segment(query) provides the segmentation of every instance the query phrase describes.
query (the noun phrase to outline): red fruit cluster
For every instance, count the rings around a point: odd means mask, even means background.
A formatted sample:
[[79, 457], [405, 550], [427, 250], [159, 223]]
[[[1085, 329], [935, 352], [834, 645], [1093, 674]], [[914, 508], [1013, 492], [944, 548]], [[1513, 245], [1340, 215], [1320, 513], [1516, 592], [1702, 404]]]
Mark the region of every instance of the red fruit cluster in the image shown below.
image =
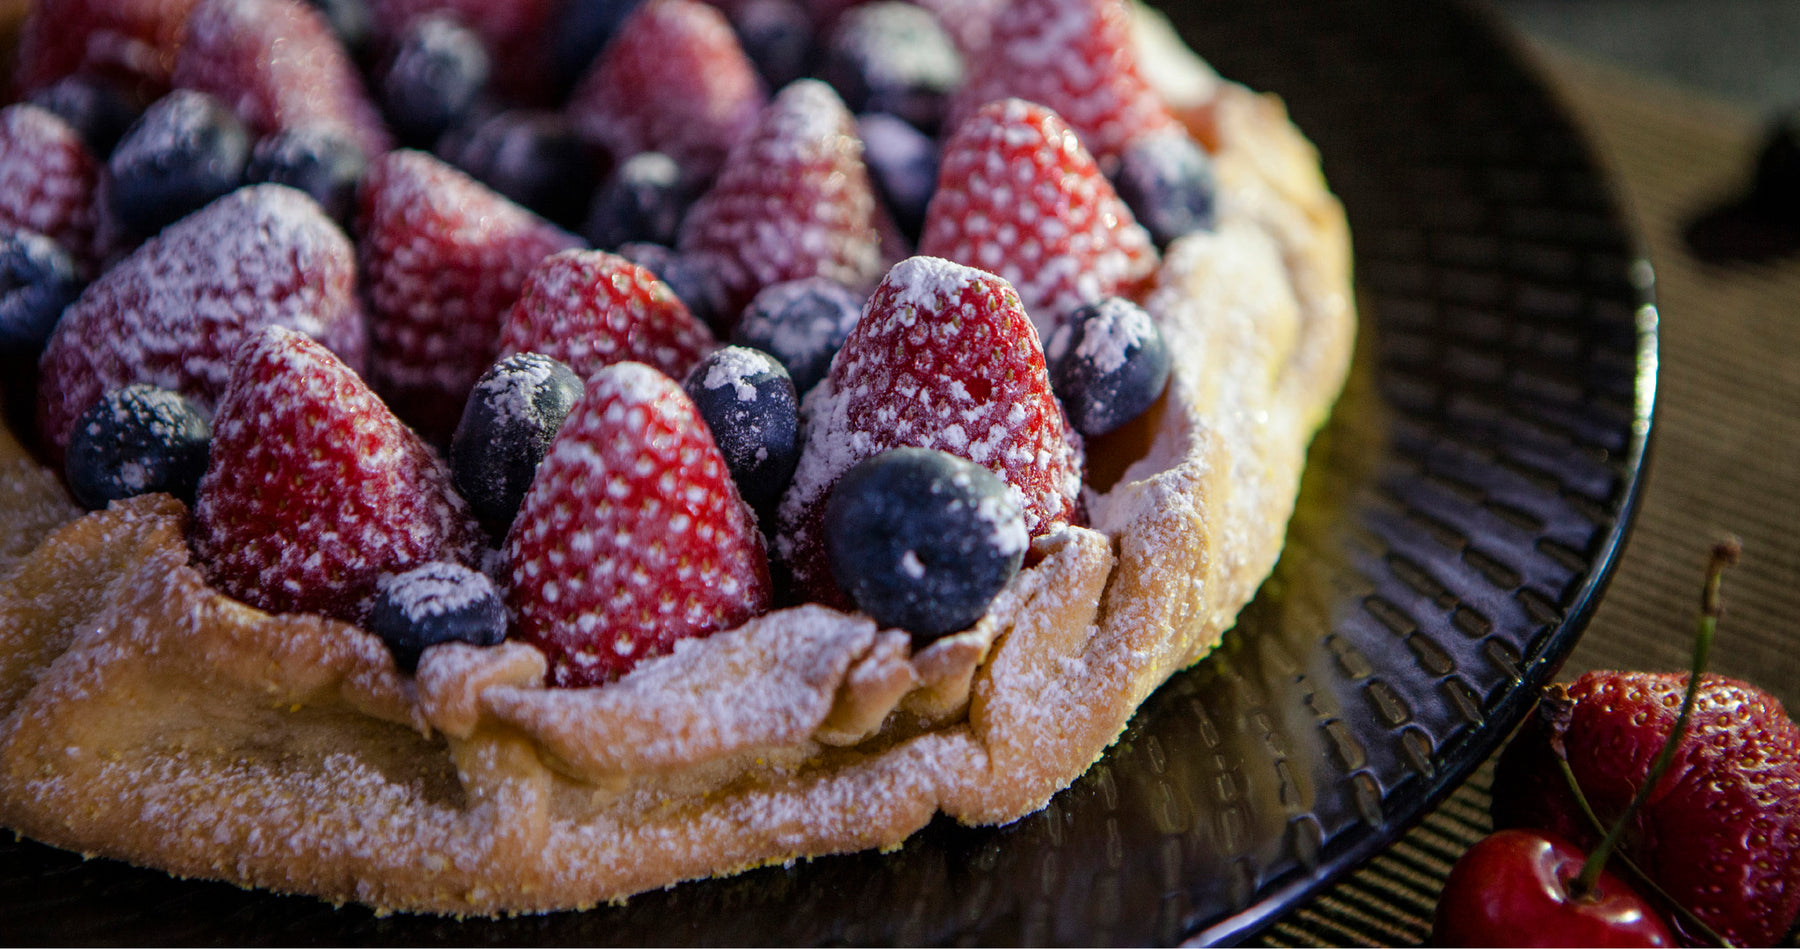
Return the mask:
[[[1665, 891], [1734, 945], [1770, 945], [1784, 933], [1800, 911], [1800, 731], [1773, 697], [1751, 686], [1719, 676], [1704, 677], [1690, 721], [1670, 767], [1635, 818], [1621, 849]], [[1603, 822], [1620, 813], [1641, 784], [1676, 721], [1687, 681], [1686, 674], [1586, 673], [1567, 690], [1574, 702], [1572, 717], [1559, 734], [1578, 784]], [[1496, 826], [1541, 829], [1587, 847], [1598, 840], [1566, 785], [1550, 749], [1554, 728], [1537, 720], [1507, 748], [1496, 775], [1493, 810]]]

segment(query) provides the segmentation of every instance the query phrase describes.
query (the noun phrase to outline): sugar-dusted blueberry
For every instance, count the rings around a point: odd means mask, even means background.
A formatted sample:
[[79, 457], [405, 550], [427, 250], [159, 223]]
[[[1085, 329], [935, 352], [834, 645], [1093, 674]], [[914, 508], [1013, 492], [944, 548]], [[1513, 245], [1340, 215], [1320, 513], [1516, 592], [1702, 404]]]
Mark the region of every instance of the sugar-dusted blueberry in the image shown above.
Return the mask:
[[1170, 357], [1166, 342], [1154, 321], [1141, 307], [1123, 298], [1111, 297], [1077, 308], [1053, 336], [1047, 348], [1053, 390], [1062, 402], [1073, 427], [1084, 435], [1097, 436], [1113, 430], [1138, 416], [1160, 396], [1170, 375]]
[[563, 363], [542, 354], [528, 352], [508, 356], [491, 367], [473, 387], [451, 442], [449, 460], [456, 487], [485, 526], [495, 538], [503, 536], [513, 520], [537, 468], [583, 388], [581, 379]]
[[304, 125], [278, 131], [259, 140], [254, 147], [245, 172], [247, 183], [270, 182], [289, 186], [308, 193], [336, 221], [348, 228], [355, 212], [357, 188], [368, 167], [368, 157], [345, 131], [331, 126]]
[[103, 159], [109, 155], [126, 132], [143, 112], [143, 103], [115, 82], [101, 76], [79, 74], [65, 77], [32, 93], [28, 100], [59, 115], [80, 134], [93, 155]]
[[458, 642], [483, 647], [497, 645], [505, 639], [508, 613], [496, 588], [486, 575], [453, 562], [435, 561], [399, 574], [386, 575], [378, 581], [376, 597], [366, 619], [367, 628], [386, 643], [398, 667], [404, 672], [414, 672], [425, 649], [440, 644]]
[[961, 630], [975, 622], [1019, 570], [1029, 542], [1022, 510], [1003, 480], [985, 468], [945, 452], [920, 448], [897, 448], [866, 459], [847, 471], [832, 489], [823, 517], [824, 542], [830, 569], [840, 589], [879, 624], [908, 630], [919, 643]]
[[679, 167], [671, 157], [659, 152], [642, 152], [621, 163], [594, 195], [584, 228], [584, 234], [595, 248], [613, 249], [629, 243], [673, 244], [681, 221], [695, 195], [692, 187], [683, 180]]
[[767, 353], [739, 346], [726, 346], [711, 353], [690, 371], [684, 387], [711, 431], [744, 500], [760, 511], [768, 511], [779, 499], [791, 479], [800, 454], [797, 394], [786, 369]]
[[934, 140], [906, 121], [886, 113], [870, 113], [857, 117], [858, 130], [865, 146], [864, 159], [880, 194], [903, 232], [916, 243], [919, 238], [927, 206], [935, 189], [938, 172], [938, 148]]
[[560, 113], [540, 110], [506, 109], [480, 119], [454, 146], [440, 145], [446, 151], [443, 157], [517, 203], [567, 228], [580, 225], [595, 184], [594, 161], [568, 122]]
[[1202, 147], [1183, 130], [1177, 129], [1141, 137], [1124, 148], [1115, 176], [1115, 190], [1160, 247], [1185, 234], [1214, 229], [1216, 217], [1216, 183], [1211, 161]]
[[848, 9], [839, 19], [825, 42], [819, 75], [832, 85], [853, 112], [887, 112], [906, 120], [928, 134], [936, 134], [944, 120], [949, 94], [962, 84], [964, 70], [960, 53], [933, 13], [920, 6], [899, 0], [875, 0]]
[[559, 11], [546, 36], [548, 62], [555, 93], [566, 94], [588, 70], [625, 18], [643, 0], [564, 0], [558, 5]]
[[0, 354], [35, 356], [45, 343], [64, 309], [74, 301], [82, 286], [78, 268], [67, 251], [50, 238], [28, 231], [15, 231], [0, 235]]
[[758, 293], [746, 308], [733, 331], [732, 342], [770, 353], [786, 367], [796, 390], [802, 395], [823, 379], [837, 350], [842, 346], [861, 315], [864, 300], [853, 291], [827, 278], [815, 277], [771, 285]]
[[814, 53], [814, 22], [804, 5], [793, 0], [747, 0], [727, 6], [728, 17], [741, 45], [769, 89], [779, 89], [808, 74]]
[[635, 241], [618, 246], [617, 253], [652, 272], [680, 298], [694, 316], [706, 323], [722, 336], [727, 334], [739, 314], [729, 310], [730, 291], [720, 274], [721, 261], [708, 253], [684, 254], [658, 243]]
[[196, 487], [208, 464], [211, 427], [197, 406], [176, 392], [141, 383], [109, 391], [78, 419], [72, 430], [65, 458], [65, 473], [74, 498], [88, 509], [102, 509], [111, 501], [153, 492], [167, 492], [192, 504]]
[[465, 117], [488, 86], [491, 70], [491, 56], [477, 33], [446, 14], [427, 14], [412, 21], [402, 35], [379, 85], [382, 105], [390, 124], [408, 146], [429, 147], [454, 124]]
[[251, 146], [250, 135], [232, 111], [212, 95], [178, 88], [150, 105], [122, 138], [108, 160], [110, 187], [108, 192], [114, 217], [127, 231], [146, 237], [240, 186]]

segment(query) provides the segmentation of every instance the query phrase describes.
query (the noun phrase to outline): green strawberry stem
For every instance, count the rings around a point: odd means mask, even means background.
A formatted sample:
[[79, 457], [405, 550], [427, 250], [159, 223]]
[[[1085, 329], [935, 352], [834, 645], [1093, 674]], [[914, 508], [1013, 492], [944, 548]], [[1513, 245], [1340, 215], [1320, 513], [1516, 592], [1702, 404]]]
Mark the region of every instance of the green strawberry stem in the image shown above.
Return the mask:
[[[1684, 736], [1707, 663], [1721, 608], [1721, 588], [1725, 567], [1737, 563], [1742, 545], [1733, 537], [1715, 545], [1708, 564], [1692, 655], [1692, 666], [1677, 720], [1641, 786], [1600, 842], [1591, 852], [1580, 873], [1569, 885], [1570, 892], [1579, 896], [1593, 891], [1609, 859], [1632, 820], [1672, 762], [1677, 747]], [[1561, 765], [1581, 807], [1598, 827], [1599, 822], [1579, 789], [1565, 759]]]

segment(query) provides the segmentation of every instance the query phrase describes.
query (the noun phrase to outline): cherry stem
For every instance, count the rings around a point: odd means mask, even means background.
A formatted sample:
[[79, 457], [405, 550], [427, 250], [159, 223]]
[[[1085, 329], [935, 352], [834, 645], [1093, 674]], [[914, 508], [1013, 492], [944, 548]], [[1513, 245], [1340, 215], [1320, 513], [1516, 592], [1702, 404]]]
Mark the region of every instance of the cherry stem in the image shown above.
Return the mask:
[[1713, 637], [1721, 610], [1721, 587], [1725, 568], [1736, 563], [1741, 552], [1741, 544], [1733, 537], [1714, 545], [1707, 569], [1692, 655], [1692, 666], [1678, 717], [1643, 782], [1600, 843], [1591, 852], [1577, 878], [1569, 884], [1570, 893], [1578, 898], [1593, 891], [1609, 858], [1638, 812], [1666, 772], [1685, 733], [1707, 663]]
[[[1732, 945], [1690, 910], [1672, 897], [1633, 861], [1623, 851], [1613, 853], [1613, 858], [1629, 870], [1636, 883], [1642, 885], [1661, 900], [1663, 904], [1680, 917], [1692, 934], [1711, 945], [1730, 949]], [[1558, 757], [1557, 763], [1567, 785], [1593, 832], [1603, 836], [1607, 829], [1585, 797], [1566, 757]]]

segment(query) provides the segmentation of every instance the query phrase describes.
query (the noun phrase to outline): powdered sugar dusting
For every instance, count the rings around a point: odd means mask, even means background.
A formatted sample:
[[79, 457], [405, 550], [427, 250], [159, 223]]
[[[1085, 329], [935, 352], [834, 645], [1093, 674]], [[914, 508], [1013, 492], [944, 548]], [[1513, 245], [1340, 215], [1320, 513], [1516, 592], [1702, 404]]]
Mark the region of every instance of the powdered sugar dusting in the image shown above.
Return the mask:
[[431, 617], [458, 613], [487, 598], [496, 596], [495, 588], [486, 576], [459, 564], [442, 562], [434, 562], [400, 574], [386, 574], [377, 582], [377, 590], [396, 606], [407, 619], [417, 621]]
[[0, 225], [40, 233], [56, 241], [80, 261], [94, 257], [95, 196], [100, 170], [77, 132], [62, 119], [44, 108], [27, 103], [15, 103], [0, 110]]
[[747, 380], [759, 375], [769, 374], [780, 370], [779, 364], [766, 354], [750, 348], [733, 346], [723, 348], [710, 364], [700, 382], [706, 390], [715, 390], [730, 386], [739, 402], [755, 402], [757, 397], [756, 387]]
[[647, 364], [679, 379], [717, 345], [709, 329], [693, 315], [671, 289], [647, 269], [609, 252], [571, 249], [548, 256], [530, 271], [519, 299], [506, 314], [501, 331], [500, 355], [534, 351], [562, 361], [584, 380], [608, 364], [632, 360]]
[[62, 317], [41, 358], [44, 427], [54, 445], [66, 444], [70, 424], [105, 390], [143, 381], [183, 393], [209, 412], [223, 393], [234, 347], [264, 325], [290, 327], [322, 341], [355, 369], [363, 363], [365, 326], [355, 293], [355, 267], [349, 242], [312, 200], [296, 190], [277, 185], [257, 185], [233, 192], [164, 230], [89, 286]]

